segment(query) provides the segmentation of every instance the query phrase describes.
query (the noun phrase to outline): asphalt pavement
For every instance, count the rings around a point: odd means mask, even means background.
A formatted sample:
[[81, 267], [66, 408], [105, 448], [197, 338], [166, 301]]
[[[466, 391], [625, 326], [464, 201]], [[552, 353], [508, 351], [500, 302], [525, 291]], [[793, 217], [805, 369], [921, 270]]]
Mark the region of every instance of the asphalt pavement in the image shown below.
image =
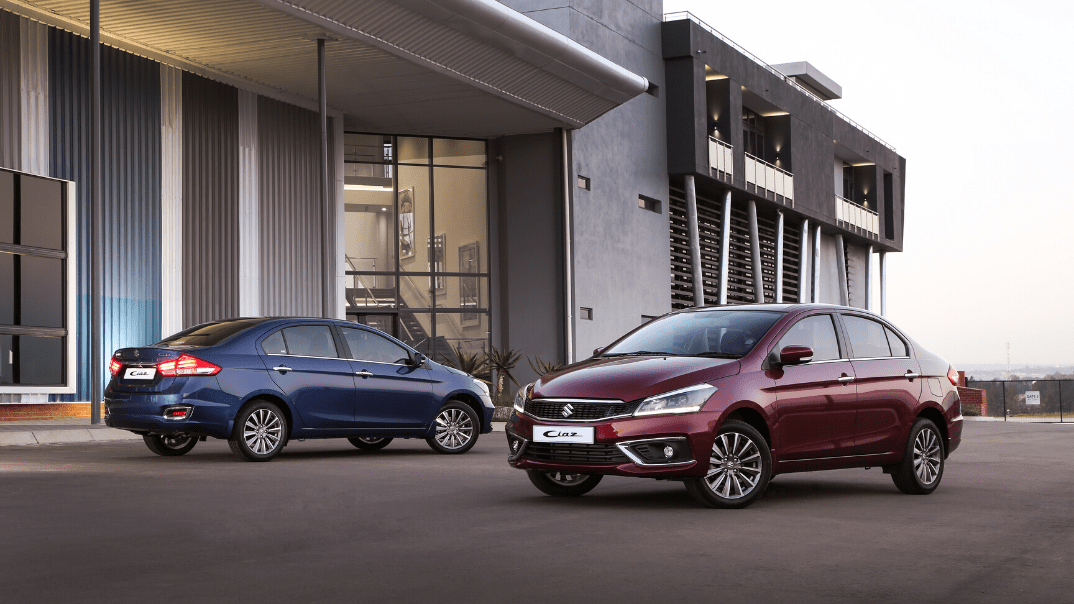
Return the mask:
[[138, 440], [0, 448], [0, 602], [143, 602], [163, 599], [199, 602], [668, 602], [1070, 602], [1074, 553], [1074, 425], [967, 422], [963, 446], [949, 459], [941, 487], [931, 496], [903, 496], [878, 468], [777, 476], [760, 502], [742, 511], [698, 508], [680, 483], [610, 477], [581, 499], [545, 497], [507, 463], [504, 435], [484, 435], [470, 453], [456, 457], [434, 454], [422, 440], [395, 441], [379, 452], [361, 452], [344, 441], [293, 442], [275, 462], [258, 464], [237, 461], [223, 441], [202, 442], [185, 458], [157, 458]]

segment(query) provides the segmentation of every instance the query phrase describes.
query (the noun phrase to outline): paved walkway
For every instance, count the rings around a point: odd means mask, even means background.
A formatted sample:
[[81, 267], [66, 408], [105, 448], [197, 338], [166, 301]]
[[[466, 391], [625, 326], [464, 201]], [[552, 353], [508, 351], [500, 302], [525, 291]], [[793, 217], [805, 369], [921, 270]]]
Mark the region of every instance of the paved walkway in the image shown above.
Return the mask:
[[[64, 444], [132, 440], [141, 440], [140, 436], [124, 430], [110, 428], [102, 424], [94, 425], [86, 418], [70, 419], [15, 421], [0, 422], [0, 446], [20, 446], [50, 444]], [[503, 432], [505, 422], [493, 422], [493, 432]]]

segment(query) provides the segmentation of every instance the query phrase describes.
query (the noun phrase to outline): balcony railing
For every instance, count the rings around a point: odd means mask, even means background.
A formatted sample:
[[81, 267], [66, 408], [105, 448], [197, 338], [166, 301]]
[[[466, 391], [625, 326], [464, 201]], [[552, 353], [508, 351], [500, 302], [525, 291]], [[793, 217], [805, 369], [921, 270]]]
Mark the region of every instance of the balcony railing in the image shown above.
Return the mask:
[[768, 193], [772, 193], [777, 201], [793, 206], [793, 174], [764, 161], [750, 154], [745, 153], [745, 178], [748, 190], [752, 184], [755, 193], [767, 197]]
[[709, 163], [712, 176], [718, 179], [730, 182], [733, 177], [733, 146], [714, 137], [709, 136]]
[[882, 144], [890, 150], [895, 151], [894, 147], [883, 140], [876, 135], [842, 113], [810, 91], [751, 53], [688, 11], [664, 14], [664, 22], [688, 19], [696, 23], [704, 29], [715, 36], [765, 69], [799, 90], [818, 103], [851, 125]]
[[874, 239], [879, 239], [879, 219], [877, 213], [842, 197], [836, 195], [836, 217], [843, 227], [852, 227], [861, 231]]

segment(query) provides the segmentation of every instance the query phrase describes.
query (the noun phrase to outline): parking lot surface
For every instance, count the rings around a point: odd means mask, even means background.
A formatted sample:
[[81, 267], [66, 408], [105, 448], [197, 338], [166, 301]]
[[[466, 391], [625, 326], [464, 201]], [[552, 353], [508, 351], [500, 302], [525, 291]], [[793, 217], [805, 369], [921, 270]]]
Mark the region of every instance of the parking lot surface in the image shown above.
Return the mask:
[[503, 433], [484, 435], [470, 453], [460, 456], [435, 455], [422, 441], [396, 441], [380, 452], [361, 452], [344, 441], [293, 442], [273, 463], [241, 463], [222, 440], [201, 443], [186, 457], [161, 459], [137, 442], [2, 448], [0, 457], [0, 602], [142, 602], [154, 600], [256, 602], [895, 602], [1070, 602], [1074, 552], [1074, 426], [967, 422], [962, 447], [949, 459], [941, 487], [931, 496], [903, 496], [878, 468], [778, 476], [760, 501], [744, 511], [698, 508], [680, 483], [608, 477], [590, 494], [576, 499], [553, 499], [538, 492], [521, 472], [508, 467]]

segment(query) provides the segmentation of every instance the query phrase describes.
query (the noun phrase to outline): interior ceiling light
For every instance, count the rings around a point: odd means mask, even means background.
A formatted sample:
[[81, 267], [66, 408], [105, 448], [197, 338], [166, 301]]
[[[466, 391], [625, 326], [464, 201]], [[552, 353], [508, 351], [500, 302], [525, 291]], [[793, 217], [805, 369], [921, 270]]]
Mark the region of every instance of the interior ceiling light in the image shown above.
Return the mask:
[[711, 81], [728, 79], [728, 76], [720, 74], [706, 74], [706, 81]]

